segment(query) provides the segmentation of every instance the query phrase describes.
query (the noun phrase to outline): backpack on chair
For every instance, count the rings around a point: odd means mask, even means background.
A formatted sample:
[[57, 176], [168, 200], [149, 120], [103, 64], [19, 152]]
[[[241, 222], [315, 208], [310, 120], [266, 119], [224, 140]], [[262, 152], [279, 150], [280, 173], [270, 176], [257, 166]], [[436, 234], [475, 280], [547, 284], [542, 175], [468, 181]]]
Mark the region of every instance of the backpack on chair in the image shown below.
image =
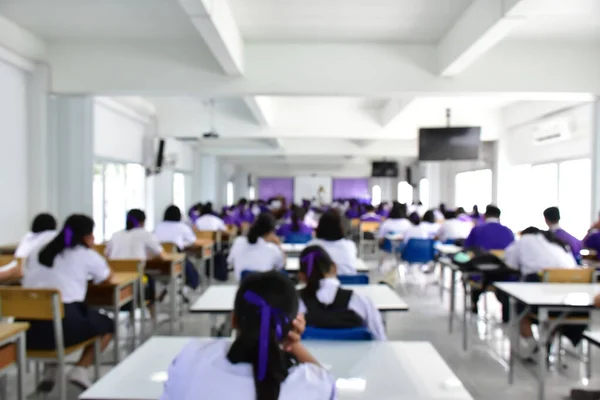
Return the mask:
[[316, 297], [309, 297], [302, 289], [299, 294], [307, 309], [305, 316], [307, 326], [329, 329], [340, 329], [353, 328], [365, 326], [363, 319], [355, 312], [349, 309], [348, 305], [353, 292], [349, 290], [338, 288], [335, 298], [332, 304], [328, 305], [323, 305]]

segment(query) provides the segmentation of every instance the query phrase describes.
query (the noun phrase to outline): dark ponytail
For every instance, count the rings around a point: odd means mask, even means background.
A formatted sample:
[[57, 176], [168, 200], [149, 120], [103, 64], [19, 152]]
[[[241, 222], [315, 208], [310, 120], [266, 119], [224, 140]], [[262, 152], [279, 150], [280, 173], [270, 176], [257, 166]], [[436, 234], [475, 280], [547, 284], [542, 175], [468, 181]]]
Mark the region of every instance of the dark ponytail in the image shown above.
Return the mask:
[[292, 227], [291, 231], [294, 232], [299, 232], [300, 230], [300, 225], [301, 215], [302, 213], [300, 208], [295, 206], [293, 206], [291, 212], [292, 210], [291, 217]]
[[264, 236], [271, 232], [275, 232], [275, 221], [273, 215], [265, 212], [260, 214], [250, 228], [247, 236], [249, 244], [257, 244], [258, 238]]
[[55, 238], [42, 248], [38, 256], [39, 263], [49, 268], [53, 266], [55, 258], [67, 248], [73, 248], [79, 245], [87, 246], [84, 240], [85, 237], [93, 234], [94, 222], [91, 218], [85, 215], [75, 214], [68, 217], [62, 229]]
[[126, 230], [131, 230], [135, 228], [141, 227], [144, 223], [146, 219], [146, 216], [143, 210], [137, 209], [132, 209], [128, 211], [126, 219]]
[[300, 270], [306, 277], [306, 286], [303, 291], [303, 296], [316, 297], [316, 293], [320, 286], [320, 281], [331, 271], [334, 264], [330, 256], [322, 247], [315, 245], [304, 248], [300, 255]]
[[[282, 350], [280, 345], [291, 329], [291, 322], [296, 317], [298, 310], [298, 300], [294, 284], [284, 274], [274, 271], [263, 273], [256, 273], [249, 276], [243, 281], [236, 295], [234, 315], [238, 334], [227, 355], [228, 360], [233, 364], [242, 363], [247, 363], [252, 365], [257, 400], [278, 400], [282, 383], [287, 378], [289, 369], [297, 362], [289, 353]], [[261, 321], [267, 311], [270, 313], [268, 330], [261, 333]], [[261, 342], [266, 347], [261, 349]], [[260, 361], [265, 362], [263, 366]]]

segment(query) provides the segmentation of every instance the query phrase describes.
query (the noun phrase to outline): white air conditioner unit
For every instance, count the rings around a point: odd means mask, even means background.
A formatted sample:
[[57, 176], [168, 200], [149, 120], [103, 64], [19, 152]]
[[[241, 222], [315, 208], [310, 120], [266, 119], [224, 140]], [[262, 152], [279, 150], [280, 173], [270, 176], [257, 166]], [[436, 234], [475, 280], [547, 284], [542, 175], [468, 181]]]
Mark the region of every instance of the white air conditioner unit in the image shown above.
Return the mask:
[[541, 145], [563, 141], [570, 139], [572, 135], [571, 122], [570, 118], [557, 118], [545, 121], [544, 121], [534, 126], [533, 137], [533, 141], [534, 145]]

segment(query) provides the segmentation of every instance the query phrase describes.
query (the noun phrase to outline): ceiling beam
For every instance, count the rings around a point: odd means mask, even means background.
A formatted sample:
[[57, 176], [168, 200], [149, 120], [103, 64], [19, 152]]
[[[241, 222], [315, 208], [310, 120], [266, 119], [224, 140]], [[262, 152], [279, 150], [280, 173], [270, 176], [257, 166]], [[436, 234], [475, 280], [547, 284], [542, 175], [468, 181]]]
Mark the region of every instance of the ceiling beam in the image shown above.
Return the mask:
[[408, 100], [406, 99], [398, 99], [394, 98], [388, 100], [386, 104], [381, 111], [381, 123], [383, 127], [387, 126], [394, 120], [399, 117], [406, 108], [412, 103], [413, 99]]
[[495, 46], [515, 28], [523, 23], [526, 19], [525, 10], [531, 11], [532, 5], [536, 0], [475, 0], [460, 17], [439, 44], [438, 49], [439, 67], [440, 75], [447, 77], [453, 77], [459, 75], [477, 61], [487, 52]]
[[230, 8], [228, 4], [227, 0], [179, 0], [179, 2], [204, 40], [226, 75], [231, 76], [240, 76], [244, 74], [244, 43]]
[[256, 121], [260, 126], [268, 126], [272, 124], [273, 115], [273, 111], [272, 102], [270, 98], [265, 96], [244, 96], [243, 100], [251, 114]]
[[42, 61], [45, 59], [47, 50], [45, 42], [32, 33], [22, 28], [10, 20], [0, 14], [0, 59], [19, 68], [30, 71], [34, 69], [34, 61]]

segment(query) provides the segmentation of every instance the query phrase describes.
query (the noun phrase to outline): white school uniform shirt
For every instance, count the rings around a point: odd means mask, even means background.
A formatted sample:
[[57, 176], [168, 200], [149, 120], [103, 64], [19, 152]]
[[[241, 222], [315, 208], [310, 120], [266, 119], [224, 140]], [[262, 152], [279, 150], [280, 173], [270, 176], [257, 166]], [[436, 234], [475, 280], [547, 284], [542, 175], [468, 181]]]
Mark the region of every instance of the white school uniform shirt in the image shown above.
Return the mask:
[[229, 264], [233, 266], [236, 278], [241, 281], [241, 273], [245, 270], [259, 272], [264, 272], [276, 269], [283, 269], [284, 265], [284, 255], [281, 249], [277, 245], [266, 241], [260, 236], [255, 244], [249, 243], [246, 236], [241, 236], [236, 238], [230, 250], [229, 255], [227, 260]]
[[516, 269], [520, 269], [523, 275], [537, 273], [546, 268], [577, 268], [577, 263], [571, 251], [566, 251], [560, 246], [550, 242], [541, 234], [526, 234], [521, 236], [520, 240], [514, 242], [505, 249], [504, 256], [504, 261], [509, 266]]
[[[168, 370], [168, 379], [165, 383], [163, 393], [159, 400], [179, 400], [218, 399], [255, 400], [255, 390], [252, 365], [248, 363], [231, 364], [227, 358], [231, 342], [227, 339], [213, 341], [207, 344], [195, 340], [186, 345], [180, 353], [173, 361]], [[289, 368], [287, 379], [281, 383], [279, 400], [333, 400], [337, 399], [335, 391], [335, 378], [323, 368], [317, 365], [309, 363], [303, 363]]]
[[403, 237], [404, 242], [407, 243], [411, 239], [429, 239], [431, 235], [429, 230], [427, 226], [422, 224], [416, 225], [412, 225], [405, 233]]
[[115, 233], [105, 247], [105, 254], [108, 259], [132, 259], [145, 260], [149, 258], [153, 258], [161, 254], [163, 249], [158, 239], [153, 234], [142, 227], [125, 230]]
[[317, 238], [309, 242], [306, 246], [317, 245], [323, 248], [328, 254], [336, 266], [338, 274], [343, 275], [353, 275], [357, 273], [355, 265], [356, 265], [357, 255], [357, 249], [356, 245], [353, 241], [346, 239], [342, 239], [335, 241], [329, 241]]
[[437, 234], [440, 228], [440, 224], [427, 222], [426, 221], [422, 221], [420, 225], [422, 225], [427, 230], [429, 234], [429, 238], [434, 238]]
[[214, 215], [210, 214], [206, 214], [201, 216], [196, 220], [195, 225], [197, 230], [204, 231], [227, 231], [227, 227], [222, 219]]
[[[353, 311], [362, 318], [375, 340], [387, 340], [387, 338], [381, 314], [373, 302], [369, 297], [353, 291], [347, 308]], [[341, 285], [337, 278], [325, 278], [320, 281], [320, 287], [316, 293], [317, 300], [324, 305], [330, 305], [334, 302], [338, 289]], [[307, 308], [300, 298], [299, 309], [299, 313], [307, 314]]]
[[473, 224], [469, 222], [463, 221], [454, 218], [445, 221], [442, 223], [437, 235], [440, 241], [444, 242], [448, 240], [465, 239], [468, 237], [473, 227]]
[[56, 289], [60, 291], [63, 303], [83, 302], [86, 296], [89, 278], [96, 284], [106, 281], [110, 274], [110, 269], [105, 259], [94, 250], [81, 245], [66, 249], [55, 257], [52, 268], [39, 264], [38, 251], [31, 253], [26, 262], [27, 266], [24, 270], [23, 287], [32, 289], [45, 288]]
[[408, 219], [404, 218], [396, 219], [392, 219], [388, 218], [380, 224], [379, 232], [378, 237], [383, 239], [388, 235], [392, 233], [400, 235], [404, 235], [412, 225], [412, 224]]
[[27, 233], [21, 240], [18, 246], [15, 251], [14, 258], [25, 258], [34, 250], [38, 248], [43, 246], [49, 242], [59, 233], [55, 230], [48, 230], [41, 232], [35, 233], [31, 232]]
[[192, 245], [196, 240], [196, 236], [192, 229], [185, 223], [177, 221], [163, 221], [157, 225], [154, 231], [154, 235], [160, 243], [168, 243], [166, 242], [174, 243], [178, 248], [182, 250]]

